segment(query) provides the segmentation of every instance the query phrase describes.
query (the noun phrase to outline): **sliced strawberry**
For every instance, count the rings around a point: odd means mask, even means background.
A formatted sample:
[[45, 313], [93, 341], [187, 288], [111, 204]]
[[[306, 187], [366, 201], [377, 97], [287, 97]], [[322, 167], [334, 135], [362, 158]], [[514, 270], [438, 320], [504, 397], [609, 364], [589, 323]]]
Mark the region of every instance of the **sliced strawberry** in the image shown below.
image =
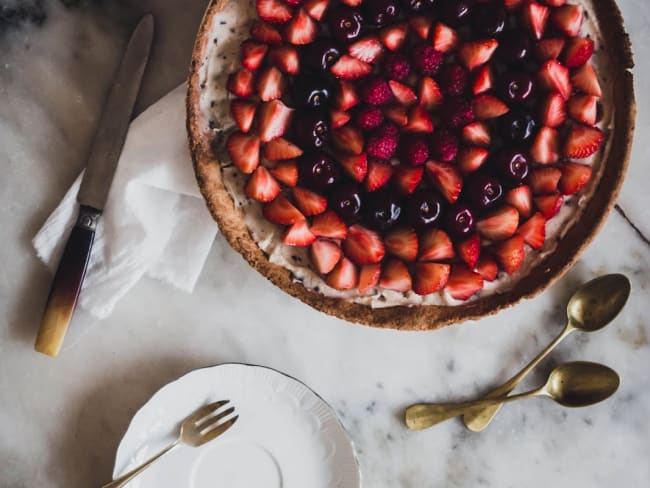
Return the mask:
[[415, 231], [410, 228], [402, 227], [404, 228], [398, 228], [387, 233], [384, 238], [385, 247], [387, 252], [407, 262], [414, 262], [418, 254], [418, 237]]
[[406, 265], [398, 259], [390, 259], [384, 264], [379, 283], [382, 288], [400, 292], [406, 292], [412, 290], [412, 280]]
[[416, 167], [403, 165], [398, 165], [394, 172], [393, 179], [393, 183], [400, 192], [407, 195], [413, 193], [420, 183], [424, 173], [424, 168], [421, 166]]
[[409, 24], [413, 32], [420, 38], [424, 40], [428, 39], [431, 32], [433, 21], [432, 17], [427, 15], [420, 15], [416, 16], [409, 17]]
[[280, 195], [270, 203], [264, 206], [263, 211], [264, 217], [272, 223], [284, 225], [291, 225], [296, 223], [305, 219], [301, 212], [282, 195]]
[[293, 14], [292, 10], [282, 0], [256, 0], [256, 7], [258, 15], [263, 21], [271, 23], [286, 23], [292, 18]]
[[595, 44], [593, 40], [589, 38], [574, 38], [570, 40], [565, 52], [565, 65], [570, 68], [575, 68], [583, 65], [592, 57], [595, 48]]
[[532, 192], [529, 186], [523, 185], [512, 189], [507, 192], [504, 199], [505, 203], [512, 206], [517, 209], [522, 218], [526, 218], [530, 216], [532, 211]]
[[265, 158], [271, 161], [275, 161], [291, 159], [295, 158], [303, 154], [303, 150], [299, 147], [287, 140], [280, 137], [265, 143], [264, 148], [264, 154]]
[[287, 45], [272, 47], [269, 53], [269, 59], [274, 66], [284, 73], [293, 75], [298, 74], [300, 67], [298, 50], [295, 47]]
[[348, 258], [342, 257], [332, 272], [326, 277], [326, 283], [331, 287], [338, 290], [346, 290], [355, 288], [359, 280], [358, 269]]
[[236, 96], [245, 98], [253, 95], [255, 89], [253, 73], [245, 69], [242, 69], [235, 72], [230, 75], [227, 84], [227, 90]]
[[444, 53], [454, 50], [458, 43], [460, 38], [456, 31], [450, 27], [440, 22], [436, 24], [433, 35], [433, 47], [438, 51]]
[[348, 112], [336, 110], [332, 110], [330, 114], [330, 124], [331, 128], [336, 129], [343, 126], [348, 123], [351, 117]]
[[236, 99], [231, 102], [231, 113], [235, 122], [240, 130], [245, 133], [249, 132], [252, 126], [257, 108], [257, 103], [250, 101]]
[[547, 95], [541, 106], [541, 118], [540, 122], [545, 126], [554, 128], [559, 127], [565, 122], [566, 118], [565, 101], [562, 95], [558, 92], [554, 92]]
[[399, 23], [385, 28], [380, 31], [379, 37], [384, 46], [391, 51], [396, 51], [400, 49], [406, 38], [409, 30], [407, 23]]
[[330, 69], [331, 73], [335, 76], [347, 80], [353, 80], [365, 77], [372, 71], [372, 65], [359, 60], [349, 55], [345, 54], [344, 53]]
[[287, 25], [284, 32], [285, 39], [290, 43], [296, 45], [303, 45], [311, 43], [316, 37], [318, 33], [318, 28], [316, 23], [312, 17], [308, 15], [304, 9], [299, 8], [291, 20]]
[[349, 154], [356, 155], [360, 155], [363, 151], [364, 141], [362, 133], [355, 127], [351, 125], [347, 125], [332, 131], [332, 141], [337, 148]]
[[413, 284], [413, 289], [415, 293], [423, 296], [437, 292], [444, 288], [448, 281], [451, 268], [448, 264], [421, 262], [415, 265], [415, 270]]
[[445, 289], [451, 296], [453, 298], [457, 300], [467, 300], [483, 288], [483, 279], [480, 274], [473, 271], [463, 264], [457, 264], [452, 267]]
[[535, 214], [517, 229], [517, 234], [521, 235], [524, 239], [524, 241], [534, 249], [539, 250], [543, 245], [545, 241], [545, 230], [546, 220], [542, 214], [538, 212]]
[[588, 125], [595, 125], [597, 119], [598, 105], [598, 98], [592, 95], [576, 95], [570, 99], [568, 105], [568, 112], [573, 119]]
[[311, 245], [316, 240], [316, 236], [310, 231], [308, 222], [306, 220], [302, 220], [291, 225], [285, 232], [282, 237], [282, 242], [286, 245], [298, 247], [303, 247]]
[[544, 195], [554, 193], [557, 189], [560, 178], [562, 174], [559, 169], [552, 167], [542, 167], [531, 172], [528, 178], [528, 182], [534, 195]]
[[470, 71], [488, 62], [492, 57], [498, 46], [498, 41], [495, 39], [486, 39], [467, 42], [461, 45], [458, 51], [459, 58]]
[[465, 126], [462, 131], [462, 141], [467, 144], [485, 147], [489, 146], [491, 142], [491, 138], [488, 125], [484, 122], [480, 121], [476, 121]]
[[417, 102], [417, 97], [413, 90], [408, 86], [393, 80], [389, 80], [389, 85], [391, 90], [397, 101], [404, 105], [408, 106], [413, 104]]
[[242, 66], [250, 71], [254, 71], [258, 69], [262, 63], [268, 50], [268, 46], [264, 44], [248, 38], [241, 43], [241, 49], [240, 53]]
[[355, 58], [366, 63], [374, 64], [379, 58], [383, 50], [383, 46], [376, 36], [368, 36], [357, 41], [350, 45], [348, 49], [349, 54]]
[[362, 182], [366, 176], [368, 169], [368, 163], [366, 153], [361, 154], [357, 156], [338, 155], [337, 159], [338, 163], [341, 165], [348, 175], [358, 182]]
[[550, 6], [554, 7], [558, 7], [563, 5], [566, 4], [567, 0], [542, 0], [544, 3]]
[[480, 256], [481, 248], [481, 243], [478, 234], [476, 234], [456, 244], [456, 250], [459, 256], [470, 268], [474, 268]]
[[524, 239], [521, 235], [516, 235], [497, 245], [494, 249], [495, 256], [505, 272], [511, 275], [521, 267], [525, 256]]
[[266, 168], [262, 166], [258, 166], [249, 179], [245, 187], [245, 194], [252, 199], [262, 202], [270, 202], [280, 194], [281, 188], [277, 181], [273, 177]]
[[303, 7], [308, 14], [313, 18], [318, 21], [322, 19], [329, 5], [330, 0], [306, 0], [303, 5]]
[[581, 25], [582, 27], [583, 15], [582, 9], [579, 5], [567, 4], [554, 9], [551, 15], [551, 20], [556, 27], [570, 37], [575, 37], [580, 33]]
[[368, 170], [365, 185], [366, 190], [369, 192], [373, 192], [386, 185], [391, 178], [393, 171], [392, 166], [388, 163], [372, 159], [368, 162]]
[[381, 262], [385, 254], [385, 247], [379, 234], [362, 226], [357, 224], [352, 226], [348, 230], [348, 234], [343, 243], [343, 249], [347, 257], [357, 264], [362, 265]]
[[318, 272], [322, 274], [327, 274], [331, 272], [337, 264], [342, 256], [342, 252], [339, 246], [332, 242], [318, 239], [311, 244], [310, 253], [311, 260]]
[[490, 119], [499, 117], [509, 112], [509, 107], [499, 99], [492, 95], [484, 94], [476, 97], [473, 102], [473, 108], [476, 118], [482, 120]]
[[512, 236], [516, 231], [519, 224], [519, 212], [515, 208], [508, 205], [503, 206], [489, 213], [488, 215], [477, 222], [477, 230], [484, 238], [494, 242], [503, 240]]
[[340, 81], [337, 91], [336, 95], [335, 104], [336, 108], [343, 111], [347, 111], [359, 103], [360, 99], [354, 86], [351, 82], [344, 81]]
[[558, 59], [564, 48], [566, 42], [564, 38], [558, 37], [553, 38], [543, 39], [538, 42], [535, 49], [538, 60], [542, 62], [554, 59]]
[[558, 91], [566, 101], [570, 98], [572, 92], [572, 88], [569, 76], [569, 69], [556, 60], [549, 60], [544, 63], [540, 69], [539, 74], [539, 81], [542, 87], [552, 92]]
[[529, 152], [534, 161], [540, 164], [550, 164], [559, 160], [559, 135], [557, 130], [549, 127], [542, 127], [536, 136]]
[[479, 169], [487, 159], [489, 155], [489, 151], [484, 148], [472, 146], [462, 147], [458, 152], [457, 159], [457, 165], [461, 172], [466, 175]]
[[251, 27], [250, 32], [252, 37], [256, 40], [267, 44], [276, 45], [282, 44], [282, 38], [278, 30], [274, 27], [264, 22], [257, 20]]
[[503, 2], [506, 9], [511, 10], [513, 10], [517, 8], [522, 4], [524, 0], [504, 0]]
[[342, 2], [343, 3], [351, 7], [355, 7], [361, 5], [363, 2], [363, 0], [341, 0]]
[[581, 159], [586, 158], [594, 154], [598, 151], [604, 140], [604, 136], [601, 130], [597, 128], [579, 124], [575, 124], [571, 129], [567, 137], [564, 148], [564, 155], [569, 158], [574, 158]]
[[280, 98], [284, 93], [286, 84], [282, 73], [274, 66], [264, 68], [260, 73], [256, 85], [258, 94], [261, 100], [266, 102]]
[[492, 69], [490, 65], [485, 65], [477, 70], [476, 74], [475, 74], [472, 86], [472, 92], [476, 95], [486, 92], [492, 89], [494, 85], [494, 80], [493, 73]]
[[358, 289], [360, 293], [365, 293], [377, 286], [381, 273], [381, 264], [369, 264], [361, 267], [359, 278], [359, 284]]
[[311, 229], [314, 234], [320, 237], [323, 237], [335, 239], [345, 239], [347, 236], [348, 228], [339, 216], [333, 211], [329, 210], [313, 218]]
[[407, 126], [408, 121], [408, 114], [405, 107], [398, 105], [393, 105], [384, 109], [384, 114], [386, 118], [401, 127]]
[[455, 257], [455, 253], [452, 242], [447, 233], [440, 229], [434, 228], [425, 232], [422, 236], [420, 242], [420, 252], [419, 261], [435, 261], [451, 259]]
[[442, 93], [436, 81], [429, 77], [422, 77], [420, 81], [419, 90], [419, 104], [426, 110], [431, 110], [437, 107], [442, 103], [443, 97]]
[[305, 216], [312, 216], [322, 214], [327, 208], [327, 198], [309, 190], [299, 187], [295, 187], [293, 190], [294, 199], [298, 207]]
[[229, 137], [226, 143], [226, 149], [232, 161], [242, 172], [247, 174], [252, 173], [258, 167], [259, 161], [260, 140], [255, 134], [245, 134], [241, 132], [233, 132]]
[[408, 122], [404, 129], [413, 132], [433, 133], [434, 128], [433, 121], [431, 115], [422, 106], [418, 105], [411, 108], [408, 117]]
[[558, 213], [562, 206], [563, 202], [563, 196], [558, 193], [553, 194], [534, 198], [534, 203], [538, 209], [546, 219], [551, 219]]
[[288, 107], [280, 100], [274, 100], [270, 102], [261, 104], [258, 110], [258, 130], [260, 138], [263, 142], [267, 142], [275, 138], [280, 137], [285, 133], [290, 123], [293, 112], [293, 109]]
[[476, 266], [476, 272], [486, 281], [491, 282], [495, 280], [498, 274], [498, 265], [496, 261], [490, 256], [483, 254], [480, 258]]
[[427, 174], [431, 182], [441, 193], [449, 203], [454, 203], [457, 201], [463, 186], [463, 179], [455, 167], [448, 163], [429, 161], [426, 165]]
[[602, 90], [595, 71], [591, 63], [587, 62], [573, 73], [571, 80], [575, 88], [587, 94], [602, 98]]
[[279, 181], [289, 187], [293, 187], [297, 184], [298, 178], [298, 170], [297, 165], [295, 161], [282, 161], [275, 167], [270, 169], [271, 174]]
[[292, 6], [300, 6], [303, 2], [305, 0], [284, 0], [286, 3]]
[[523, 23], [533, 34], [535, 38], [539, 40], [543, 37], [550, 12], [550, 8], [539, 3], [534, 0], [530, 0], [523, 6], [522, 11]]
[[592, 173], [592, 168], [587, 165], [569, 162], [561, 166], [562, 176], [559, 183], [559, 189], [562, 194], [567, 195], [571, 195], [580, 191], [590, 180]]

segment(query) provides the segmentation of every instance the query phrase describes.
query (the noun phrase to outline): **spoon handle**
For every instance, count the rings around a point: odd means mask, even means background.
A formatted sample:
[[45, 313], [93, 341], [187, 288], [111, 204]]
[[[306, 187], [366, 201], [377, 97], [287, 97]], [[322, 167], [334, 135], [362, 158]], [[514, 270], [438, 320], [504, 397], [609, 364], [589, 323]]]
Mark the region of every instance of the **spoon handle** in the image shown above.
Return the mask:
[[[511, 378], [500, 386], [485, 395], [483, 399], [494, 399], [507, 396], [552, 350], [575, 329], [569, 323], [561, 333], [543, 350], [534, 358], [521, 370]], [[488, 406], [479, 408], [474, 408], [464, 413], [463, 417], [463, 421], [467, 428], [475, 432], [479, 432], [485, 429], [502, 406], [502, 402], [497, 401]]]

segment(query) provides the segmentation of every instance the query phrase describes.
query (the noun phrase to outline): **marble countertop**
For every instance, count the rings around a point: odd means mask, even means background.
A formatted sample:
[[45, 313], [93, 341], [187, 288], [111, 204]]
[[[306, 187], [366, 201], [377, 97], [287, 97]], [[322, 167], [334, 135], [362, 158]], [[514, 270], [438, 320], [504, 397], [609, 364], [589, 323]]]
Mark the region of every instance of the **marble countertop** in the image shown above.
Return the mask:
[[[144, 278], [119, 305], [109, 319], [99, 321], [78, 311], [62, 353], [56, 361], [32, 352], [32, 345], [51, 277], [33, 252], [29, 241], [79, 172], [107, 82], [137, 16], [150, 9], [157, 15], [158, 33], [139, 111], [183, 80], [189, 53], [205, 1], [123, 1], [1, 0], [0, 7], [0, 153], [1, 166], [0, 215], [3, 243], [0, 247], [0, 449], [0, 487], [97, 487], [110, 478], [116, 448], [133, 414], [158, 388], [192, 369], [228, 361], [255, 363], [276, 368], [305, 381], [334, 406], [357, 447], [366, 488], [465, 487], [650, 487], [650, 374], [650, 328], [645, 311], [650, 285], [650, 209], [647, 186], [650, 179], [650, 150], [644, 135], [650, 128], [650, 99], [644, 82], [650, 78], [650, 58], [643, 53], [650, 40], [650, 4], [645, 0], [619, 0], [637, 55], [635, 72], [639, 112], [631, 167], [618, 206], [587, 252], [566, 277], [540, 297], [484, 320], [431, 333], [409, 333], [368, 329], [323, 315], [282, 293], [254, 271], [218, 236], [196, 291], [189, 296]], [[619, 392], [605, 403], [582, 409], [564, 409], [547, 400], [531, 400], [507, 406], [483, 434], [470, 433], [456, 420], [418, 434], [405, 430], [399, 416], [410, 401], [470, 398], [507, 378], [561, 331], [567, 297], [583, 281], [608, 272], [623, 272], [631, 278], [634, 292], [624, 312], [604, 331], [591, 335], [575, 333], [526, 382], [526, 386], [538, 385], [555, 363], [571, 359], [601, 361], [616, 369], [623, 379]]]

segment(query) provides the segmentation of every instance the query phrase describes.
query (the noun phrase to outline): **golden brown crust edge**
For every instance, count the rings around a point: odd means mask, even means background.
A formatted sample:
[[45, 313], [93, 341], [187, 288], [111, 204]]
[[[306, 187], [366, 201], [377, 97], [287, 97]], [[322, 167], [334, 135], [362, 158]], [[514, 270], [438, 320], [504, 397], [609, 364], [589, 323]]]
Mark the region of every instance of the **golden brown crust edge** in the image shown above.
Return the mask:
[[223, 184], [219, 165], [212, 154], [209, 141], [201, 128], [199, 71], [209, 39], [213, 16], [224, 8], [228, 0], [211, 0], [199, 30], [191, 61], [187, 98], [187, 128], [192, 159], [198, 183], [209, 210], [229, 244], [245, 258], [249, 264], [278, 287], [316, 309], [345, 320], [375, 327], [405, 330], [433, 330], [448, 325], [491, 315], [524, 299], [533, 298], [558, 280], [577, 260], [603, 225], [619, 194], [630, 157], [636, 110], [633, 87], [633, 62], [630, 41], [624, 29], [622, 16], [614, 0], [598, 0], [592, 3], [612, 62], [613, 103], [616, 107], [611, 149], [598, 186], [589, 204], [589, 208], [558, 244], [556, 251], [548, 256], [519, 281], [514, 289], [499, 295], [491, 295], [459, 306], [427, 306], [407, 307], [401, 306], [377, 309], [335, 298], [331, 298], [307, 289], [300, 283], [294, 281], [289, 270], [270, 262], [250, 235], [241, 215]]

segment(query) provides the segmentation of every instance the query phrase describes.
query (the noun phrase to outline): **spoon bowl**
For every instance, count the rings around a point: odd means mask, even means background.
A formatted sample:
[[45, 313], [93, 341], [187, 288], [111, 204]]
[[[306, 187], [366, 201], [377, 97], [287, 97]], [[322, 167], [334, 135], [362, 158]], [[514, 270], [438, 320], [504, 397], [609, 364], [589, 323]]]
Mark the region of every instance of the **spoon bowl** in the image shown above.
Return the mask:
[[621, 274], [609, 274], [594, 279], [580, 287], [571, 298], [567, 306], [567, 315], [571, 326], [575, 329], [587, 332], [597, 331], [604, 327], [614, 319], [623, 308], [630, 294], [631, 286], [629, 279]]
[[565, 407], [581, 407], [591, 405], [607, 399], [617, 391], [620, 381], [618, 374], [610, 368], [601, 364], [577, 361], [563, 364], [556, 367], [550, 375], [546, 384], [543, 389], [553, 400]]

